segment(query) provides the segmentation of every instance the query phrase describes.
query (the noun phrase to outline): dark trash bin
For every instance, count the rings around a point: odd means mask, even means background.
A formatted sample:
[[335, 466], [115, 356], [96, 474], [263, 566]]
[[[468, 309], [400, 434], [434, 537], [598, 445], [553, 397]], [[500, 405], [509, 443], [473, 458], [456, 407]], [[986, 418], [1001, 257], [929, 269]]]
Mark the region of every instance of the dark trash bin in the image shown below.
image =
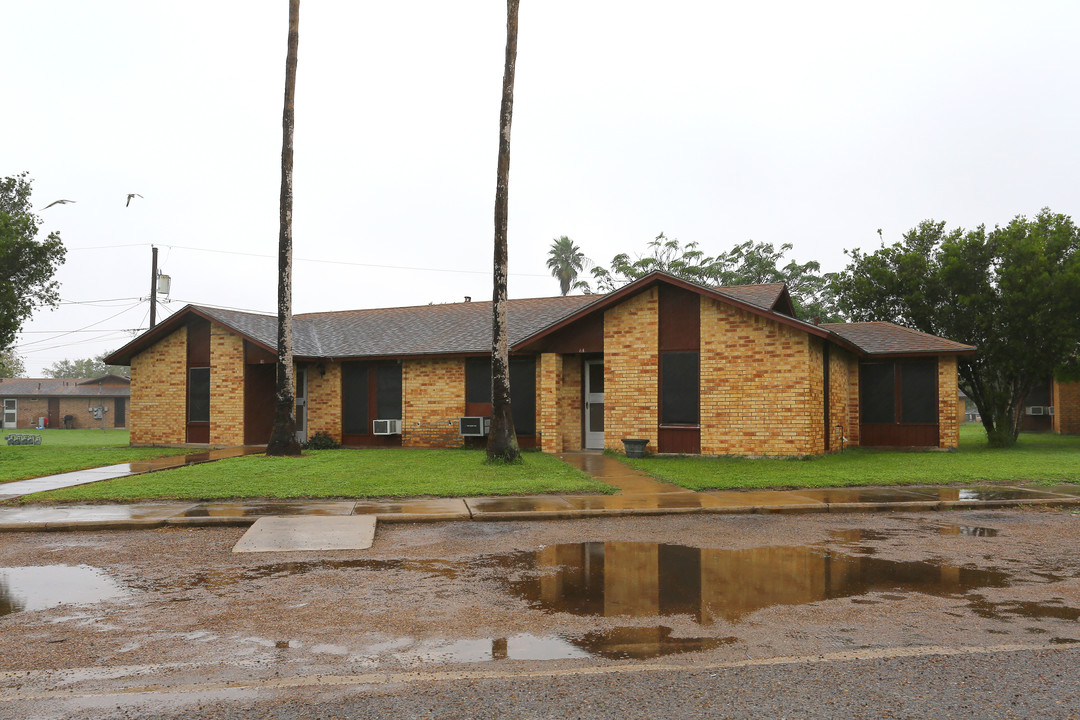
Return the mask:
[[621, 439], [624, 445], [626, 457], [631, 458], [644, 458], [647, 445], [649, 444], [649, 439]]
[[63, 417], [63, 425], [64, 429], [74, 429], [74, 415], [68, 414]]

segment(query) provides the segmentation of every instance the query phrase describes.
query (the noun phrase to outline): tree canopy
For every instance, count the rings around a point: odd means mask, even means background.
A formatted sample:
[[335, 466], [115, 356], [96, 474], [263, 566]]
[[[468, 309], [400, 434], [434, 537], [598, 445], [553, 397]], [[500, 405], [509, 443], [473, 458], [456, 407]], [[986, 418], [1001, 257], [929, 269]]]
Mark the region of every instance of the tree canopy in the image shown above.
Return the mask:
[[959, 386], [978, 408], [991, 445], [1010, 446], [1017, 440], [1024, 399], [1033, 388], [1076, 359], [1080, 338], [1080, 232], [1070, 217], [1045, 209], [1032, 219], [1018, 216], [1005, 227], [947, 230], [944, 222], [924, 221], [904, 235], [902, 241], [868, 254], [853, 250], [849, 266], [835, 277], [834, 287], [842, 310], [853, 320], [890, 321], [978, 347], [977, 355], [959, 359]]
[[36, 239], [43, 220], [33, 212], [31, 201], [32, 180], [25, 172], [0, 179], [0, 348], [10, 348], [18, 331], [36, 308], [44, 306], [57, 306], [59, 285], [52, 277], [64, 261], [66, 251], [57, 232], [52, 232], [43, 240]]
[[771, 243], [747, 241], [715, 256], [707, 256], [696, 241], [681, 245], [680, 240], [660, 234], [648, 244], [648, 252], [632, 260], [628, 254], [622, 253], [612, 259], [610, 268], [594, 267], [592, 273], [599, 291], [609, 292], [655, 271], [662, 271], [700, 285], [721, 286], [783, 282], [787, 283], [799, 317], [808, 320], [817, 316], [823, 321], [840, 320], [835, 304], [829, 275], [820, 274], [820, 264], [815, 261], [800, 264], [794, 260], [781, 264], [793, 245], [785, 243], [778, 249]]
[[10, 349], [0, 350], [0, 378], [5, 378], [24, 377], [26, 372], [23, 358]]
[[54, 363], [42, 372], [46, 377], [59, 378], [95, 378], [110, 374], [120, 375], [124, 377], [130, 377], [130, 369], [125, 366], [108, 365], [104, 362], [107, 352], [95, 357], [72, 360], [66, 359]]

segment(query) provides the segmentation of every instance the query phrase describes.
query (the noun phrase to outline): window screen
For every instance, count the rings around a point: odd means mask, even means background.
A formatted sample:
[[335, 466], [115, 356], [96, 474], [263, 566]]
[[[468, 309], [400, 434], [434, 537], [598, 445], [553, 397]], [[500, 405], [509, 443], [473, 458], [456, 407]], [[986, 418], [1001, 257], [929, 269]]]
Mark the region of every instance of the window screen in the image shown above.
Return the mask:
[[210, 368], [190, 368], [189, 372], [188, 387], [188, 422], [209, 422], [210, 418]]
[[535, 358], [512, 359], [510, 366], [511, 398], [511, 409], [516, 433], [520, 435], [535, 435], [536, 395], [536, 385], [535, 381], [536, 373]]
[[490, 358], [467, 358], [466, 363], [466, 403], [491, 403], [491, 367]]
[[901, 364], [901, 400], [902, 406], [901, 423], [938, 423], [937, 398], [937, 362], [933, 361], [906, 362]]
[[895, 423], [895, 371], [893, 362], [860, 364], [859, 372], [860, 388], [860, 406], [861, 422], [869, 424], [878, 423]]
[[685, 424], [696, 425], [699, 421], [699, 352], [667, 352], [661, 354], [661, 397], [660, 420], [661, 424]]
[[366, 434], [370, 432], [370, 428], [368, 424], [368, 369], [365, 365], [346, 363], [342, 367], [343, 434]]
[[402, 367], [399, 363], [379, 365], [377, 371], [377, 419], [402, 419]]

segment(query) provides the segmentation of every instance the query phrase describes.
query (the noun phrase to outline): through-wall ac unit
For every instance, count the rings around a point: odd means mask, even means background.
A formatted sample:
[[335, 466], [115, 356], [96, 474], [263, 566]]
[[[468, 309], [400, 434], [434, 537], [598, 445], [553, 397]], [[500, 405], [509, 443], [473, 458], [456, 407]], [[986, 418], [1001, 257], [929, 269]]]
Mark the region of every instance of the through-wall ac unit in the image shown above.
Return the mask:
[[1047, 406], [1046, 409], [1046, 414], [1052, 417], [1055, 413], [1055, 406]]
[[373, 421], [373, 435], [398, 435], [402, 434], [402, 421], [399, 419], [377, 419]]
[[1039, 416], [1044, 415], [1044, 406], [1028, 406], [1025, 411], [1027, 415], [1035, 416]]
[[470, 437], [479, 437], [488, 435], [490, 427], [490, 418], [474, 416], [475, 417], [459, 417], [459, 432], [461, 436]]

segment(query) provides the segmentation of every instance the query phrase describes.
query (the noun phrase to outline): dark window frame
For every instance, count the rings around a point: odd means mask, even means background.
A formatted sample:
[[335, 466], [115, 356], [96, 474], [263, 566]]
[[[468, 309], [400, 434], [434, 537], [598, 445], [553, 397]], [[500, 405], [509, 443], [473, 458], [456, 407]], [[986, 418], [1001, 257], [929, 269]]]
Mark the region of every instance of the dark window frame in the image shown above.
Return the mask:
[[[677, 426], [700, 427], [700, 351], [664, 351], [659, 354], [659, 425], [664, 426]], [[689, 366], [689, 360], [693, 360], [693, 372]], [[692, 412], [689, 406], [691, 397], [693, 406]]]
[[[211, 411], [211, 367], [189, 367], [187, 381], [187, 423], [209, 423]], [[195, 373], [201, 375], [205, 374], [205, 388], [198, 386], [195, 381]], [[205, 408], [205, 416], [194, 416], [193, 412]], [[203, 397], [195, 397], [197, 390], [202, 390]]]
[[[938, 378], [938, 358], [929, 359], [904, 359], [861, 362], [859, 366], [859, 403], [860, 423], [870, 425], [940, 425], [940, 418]], [[869, 403], [868, 391], [867, 368], [879, 367], [884, 371], [879, 379], [883, 383], [877, 389], [878, 398], [887, 398], [891, 408], [891, 420], [884, 420], [879, 413], [866, 411], [879, 409]], [[886, 380], [891, 384], [887, 388], [883, 386]]]

